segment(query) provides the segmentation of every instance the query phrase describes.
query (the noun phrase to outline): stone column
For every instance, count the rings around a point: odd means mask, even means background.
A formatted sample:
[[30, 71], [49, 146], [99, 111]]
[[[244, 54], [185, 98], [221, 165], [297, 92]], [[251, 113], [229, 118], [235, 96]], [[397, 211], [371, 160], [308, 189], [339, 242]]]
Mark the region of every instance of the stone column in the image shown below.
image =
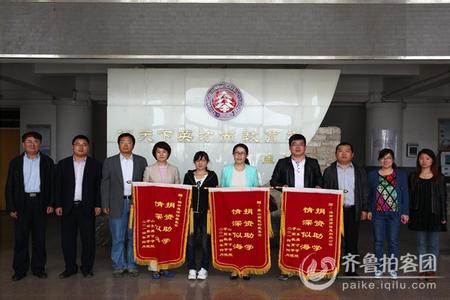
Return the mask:
[[366, 106], [367, 110], [366, 123], [366, 165], [371, 166], [379, 166], [378, 157], [379, 151], [384, 148], [389, 148], [393, 150], [395, 154], [395, 161], [398, 166], [402, 165], [402, 123], [403, 115], [401, 102], [379, 102], [375, 103], [368, 103]]

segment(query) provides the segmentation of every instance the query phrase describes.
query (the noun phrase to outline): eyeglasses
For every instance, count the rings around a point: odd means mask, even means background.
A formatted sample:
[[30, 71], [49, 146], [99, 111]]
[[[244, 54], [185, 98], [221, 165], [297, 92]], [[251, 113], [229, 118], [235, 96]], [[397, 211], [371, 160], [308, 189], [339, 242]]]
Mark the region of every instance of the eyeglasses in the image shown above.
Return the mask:
[[245, 152], [235, 152], [232, 154], [237, 155], [247, 155], [247, 153]]
[[389, 156], [385, 157], [384, 157], [379, 160], [393, 160], [393, 158]]

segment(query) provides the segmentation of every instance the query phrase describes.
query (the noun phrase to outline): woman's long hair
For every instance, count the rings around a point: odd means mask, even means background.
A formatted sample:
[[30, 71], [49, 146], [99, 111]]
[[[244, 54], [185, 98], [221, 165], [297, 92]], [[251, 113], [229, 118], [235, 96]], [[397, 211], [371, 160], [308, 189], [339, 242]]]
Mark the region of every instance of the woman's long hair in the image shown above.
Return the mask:
[[422, 154], [424, 154], [428, 156], [432, 159], [432, 164], [430, 168], [433, 175], [433, 181], [435, 181], [439, 179], [441, 175], [438, 170], [437, 162], [436, 160], [436, 156], [432, 150], [430, 149], [424, 148], [418, 153], [416, 163], [416, 173], [417, 179], [422, 171], [422, 167], [420, 166], [419, 159]]

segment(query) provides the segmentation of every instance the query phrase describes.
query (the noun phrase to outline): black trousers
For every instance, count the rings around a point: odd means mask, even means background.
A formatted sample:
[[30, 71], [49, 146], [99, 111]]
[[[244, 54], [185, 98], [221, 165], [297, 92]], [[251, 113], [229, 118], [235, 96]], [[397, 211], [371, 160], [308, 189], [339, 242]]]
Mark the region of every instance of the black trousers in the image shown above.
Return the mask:
[[355, 205], [348, 208], [344, 207], [344, 255], [352, 254], [357, 255], [358, 253], [358, 244], [359, 236], [360, 218], [355, 215]]
[[32, 246], [31, 263], [31, 271], [34, 273], [40, 273], [45, 271], [46, 257], [46, 208], [43, 204], [38, 194], [37, 197], [33, 197], [25, 196], [24, 207], [23, 211], [18, 212], [18, 218], [14, 221], [15, 225], [15, 242], [14, 249], [13, 268], [16, 274], [26, 274], [30, 267], [29, 246], [29, 238], [31, 233]]
[[86, 272], [92, 271], [95, 255], [95, 216], [93, 212], [88, 214], [83, 210], [82, 206], [74, 206], [70, 212], [66, 215], [63, 214], [61, 222], [61, 238], [63, 254], [65, 262], [65, 270], [72, 273], [77, 272], [78, 266], [76, 262], [77, 254], [77, 237], [79, 231], [82, 245], [81, 258], [81, 271]]
[[187, 253], [188, 269], [196, 269], [196, 252], [197, 238], [201, 238], [202, 251], [201, 268], [208, 270], [210, 265], [211, 255], [211, 237], [207, 233], [207, 212], [201, 213], [194, 213], [194, 233], [188, 236], [187, 245]]

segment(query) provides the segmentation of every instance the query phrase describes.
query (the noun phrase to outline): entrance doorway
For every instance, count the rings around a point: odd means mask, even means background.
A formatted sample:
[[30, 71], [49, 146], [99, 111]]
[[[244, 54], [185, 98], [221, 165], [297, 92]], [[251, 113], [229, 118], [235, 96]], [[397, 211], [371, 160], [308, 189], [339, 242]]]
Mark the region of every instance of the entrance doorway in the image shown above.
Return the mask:
[[5, 187], [8, 171], [9, 163], [15, 156], [19, 155], [20, 151], [20, 128], [0, 128], [0, 177], [0, 210], [5, 210]]

